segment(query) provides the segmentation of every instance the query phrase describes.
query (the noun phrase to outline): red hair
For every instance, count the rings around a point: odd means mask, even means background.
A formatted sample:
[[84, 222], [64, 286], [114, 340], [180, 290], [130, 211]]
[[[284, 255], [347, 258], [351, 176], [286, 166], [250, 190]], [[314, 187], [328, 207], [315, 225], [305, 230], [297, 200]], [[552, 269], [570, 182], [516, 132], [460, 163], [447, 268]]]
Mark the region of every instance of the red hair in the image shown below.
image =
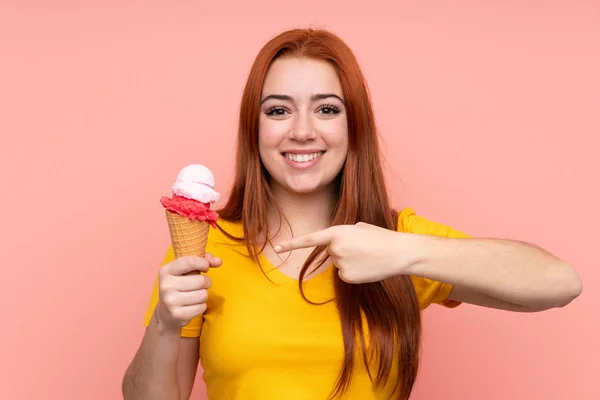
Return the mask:
[[[265, 76], [272, 62], [279, 57], [304, 57], [327, 61], [334, 67], [340, 80], [345, 99], [348, 124], [349, 144], [346, 162], [337, 179], [339, 198], [331, 217], [331, 225], [350, 224], [364, 222], [392, 230], [397, 230], [397, 212], [391, 208], [385, 186], [373, 113], [366, 83], [355, 56], [343, 41], [335, 35], [325, 30], [295, 29], [276, 36], [261, 49], [253, 64], [246, 84], [241, 103], [237, 147], [236, 175], [229, 199], [224, 208], [218, 211], [222, 219], [242, 222], [244, 237], [236, 239], [244, 240], [252, 258], [259, 263], [258, 255], [262, 250], [257, 242], [260, 235], [269, 239], [267, 212], [269, 204], [274, 200], [268, 184], [270, 177], [260, 159], [258, 148], [258, 132], [261, 94]], [[418, 371], [421, 324], [419, 305], [410, 278], [406, 276], [393, 277], [380, 282], [361, 284], [348, 284], [335, 275], [335, 299], [341, 320], [345, 352], [345, 357], [338, 380], [332, 391], [332, 397], [342, 393], [349, 387], [357, 354], [361, 354], [372, 381], [378, 387], [386, 386], [391, 382], [394, 386], [394, 399], [404, 400], [409, 398]], [[300, 289], [309, 267], [325, 249], [321, 247], [315, 249], [303, 266], [299, 281]], [[369, 344], [366, 339], [364, 329], [369, 331]], [[371, 370], [375, 361], [376, 374]], [[363, 327], [363, 317], [368, 324]]]

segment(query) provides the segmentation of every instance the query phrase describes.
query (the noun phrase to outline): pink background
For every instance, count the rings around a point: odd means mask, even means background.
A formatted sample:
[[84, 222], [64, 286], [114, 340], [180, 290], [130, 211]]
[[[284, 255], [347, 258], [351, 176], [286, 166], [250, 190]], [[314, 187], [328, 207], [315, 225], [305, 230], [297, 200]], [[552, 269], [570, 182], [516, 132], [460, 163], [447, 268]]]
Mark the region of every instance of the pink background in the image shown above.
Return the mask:
[[[598, 257], [600, 148], [600, 3], [592, 1], [497, 1], [361, 2], [361, 6], [319, 1], [290, 2], [256, 1], [218, 6], [206, 1], [98, 1], [2, 2], [0, 6], [0, 197], [1, 245], [0, 399], [120, 399], [120, 380], [143, 335], [142, 318], [156, 269], [169, 240], [158, 197], [167, 192], [178, 169], [190, 162], [204, 162], [216, 172], [219, 190], [226, 194], [232, 179], [233, 145], [241, 90], [255, 53], [271, 36], [286, 28], [301, 26], [327, 27], [340, 34], [354, 49], [368, 78], [386, 151], [395, 205], [414, 207], [421, 214], [476, 235], [518, 238], [541, 244], [573, 264], [584, 281], [584, 294], [567, 308], [528, 316], [466, 306], [456, 310], [430, 309], [425, 313], [426, 325], [423, 366], [413, 399], [498, 399], [593, 400], [600, 399], [600, 306]], [[204, 389], [199, 378], [193, 398], [203, 399]]]

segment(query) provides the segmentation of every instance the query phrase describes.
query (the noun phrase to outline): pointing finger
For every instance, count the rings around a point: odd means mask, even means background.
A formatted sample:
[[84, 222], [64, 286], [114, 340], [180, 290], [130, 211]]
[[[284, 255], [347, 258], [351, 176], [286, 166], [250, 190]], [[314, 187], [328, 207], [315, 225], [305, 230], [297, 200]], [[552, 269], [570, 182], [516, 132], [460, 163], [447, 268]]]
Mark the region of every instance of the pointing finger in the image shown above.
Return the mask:
[[334, 232], [333, 227], [302, 236], [283, 241], [274, 247], [274, 251], [278, 253], [290, 251], [296, 249], [319, 246], [322, 245], [328, 245], [334, 237]]

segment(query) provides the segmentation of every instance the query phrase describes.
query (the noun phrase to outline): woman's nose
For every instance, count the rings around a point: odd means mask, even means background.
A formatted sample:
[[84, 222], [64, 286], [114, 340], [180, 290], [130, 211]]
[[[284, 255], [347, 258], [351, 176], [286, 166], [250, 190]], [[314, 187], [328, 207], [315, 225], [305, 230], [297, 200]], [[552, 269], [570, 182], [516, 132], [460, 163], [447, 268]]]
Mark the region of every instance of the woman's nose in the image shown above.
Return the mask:
[[316, 132], [314, 131], [312, 122], [310, 114], [307, 112], [302, 112], [295, 115], [294, 125], [291, 131], [290, 137], [298, 141], [306, 141], [311, 140], [316, 138]]

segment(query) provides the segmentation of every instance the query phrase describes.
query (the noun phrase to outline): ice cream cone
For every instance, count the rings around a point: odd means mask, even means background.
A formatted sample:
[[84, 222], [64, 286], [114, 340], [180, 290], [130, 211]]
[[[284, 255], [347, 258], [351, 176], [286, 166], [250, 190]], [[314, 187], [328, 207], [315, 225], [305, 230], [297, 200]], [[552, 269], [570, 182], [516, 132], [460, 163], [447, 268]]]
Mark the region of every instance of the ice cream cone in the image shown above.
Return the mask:
[[185, 217], [169, 211], [165, 210], [167, 220], [169, 228], [172, 246], [174, 251], [175, 258], [183, 256], [193, 256], [204, 257], [209, 233], [210, 224], [200, 220], [191, 220]]
[[218, 213], [211, 209], [211, 205], [219, 200], [219, 193], [214, 190], [215, 180], [211, 171], [205, 166], [198, 164], [192, 164], [183, 168], [178, 174], [175, 182], [172, 187], [172, 197], [163, 196], [159, 199], [165, 209], [171, 240], [175, 258], [186, 256], [204, 257], [208, 239], [210, 227], [217, 228], [216, 223], [219, 217]]

